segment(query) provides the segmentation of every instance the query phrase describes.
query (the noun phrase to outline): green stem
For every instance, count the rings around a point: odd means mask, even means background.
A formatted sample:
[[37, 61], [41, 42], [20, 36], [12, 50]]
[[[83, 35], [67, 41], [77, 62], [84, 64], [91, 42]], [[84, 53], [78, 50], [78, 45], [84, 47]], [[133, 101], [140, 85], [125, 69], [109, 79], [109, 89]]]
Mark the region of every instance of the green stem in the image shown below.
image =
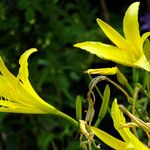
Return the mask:
[[[95, 87], [97, 91], [101, 98], [102, 100], [103, 98], [103, 97], [100, 91], [97, 86], [96, 84]], [[88, 74], [91, 80], [92, 82], [92, 78], [90, 74]]]
[[[109, 82], [119, 89], [119, 90], [123, 92], [127, 98], [128, 102], [131, 103], [131, 97], [129, 95], [121, 86], [114, 82], [112, 80], [105, 76], [98, 76], [100, 77], [96, 77], [93, 82], [95, 84], [93, 84], [95, 88], [95, 86], [96, 84], [101, 81], [105, 80]], [[91, 87], [93, 88], [93, 86]], [[101, 95], [101, 97], [102, 97], [102, 96]]]
[[132, 101], [132, 114], [135, 115], [136, 107], [136, 102], [138, 98], [138, 96], [139, 88], [137, 87], [135, 87], [134, 95]]
[[[138, 96], [139, 88], [137, 87], [135, 87], [134, 94], [132, 101], [132, 115], [135, 115], [136, 109], [136, 102], [138, 98]], [[132, 128], [133, 130], [134, 135], [137, 137], [138, 137], [137, 133], [136, 128]], [[132, 121], [133, 123], [133, 120]]]
[[147, 110], [147, 107], [149, 103], [147, 102], [149, 102], [147, 98], [144, 102], [143, 110]]
[[138, 83], [139, 79], [139, 70], [137, 68], [133, 68], [133, 81], [134, 83]]
[[130, 102], [131, 98], [127, 92], [120, 86], [108, 78], [106, 78], [106, 80], [113, 84], [115, 86], [121, 91], [124, 93], [127, 98], [128, 102], [130, 103], [132, 102]]
[[131, 95], [133, 96], [134, 93], [133, 89], [129, 83], [126, 85], [126, 86]]
[[149, 91], [150, 89], [150, 85], [149, 80], [150, 82], [149, 72], [145, 71], [144, 74], [143, 84], [143, 88]]

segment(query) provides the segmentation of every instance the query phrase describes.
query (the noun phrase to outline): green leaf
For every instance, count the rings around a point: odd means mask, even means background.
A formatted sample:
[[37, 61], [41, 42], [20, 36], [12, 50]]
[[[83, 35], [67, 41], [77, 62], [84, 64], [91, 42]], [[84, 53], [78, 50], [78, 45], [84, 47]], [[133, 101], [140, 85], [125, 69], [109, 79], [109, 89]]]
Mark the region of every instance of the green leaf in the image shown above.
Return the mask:
[[110, 97], [110, 90], [109, 85], [106, 85], [103, 95], [103, 99], [101, 107], [99, 113], [98, 118], [94, 126], [96, 127], [100, 124], [101, 120], [105, 117], [107, 110]]
[[126, 143], [127, 145], [127, 149], [140, 150], [148, 150], [148, 148], [142, 143], [141, 143], [139, 139], [135, 137], [135, 135], [131, 132], [129, 128], [122, 127], [126, 124], [125, 116], [124, 118], [122, 111], [119, 109], [119, 105], [117, 103], [117, 99], [115, 99], [112, 105], [111, 111], [111, 115], [113, 120], [115, 129], [117, 130], [123, 139]]

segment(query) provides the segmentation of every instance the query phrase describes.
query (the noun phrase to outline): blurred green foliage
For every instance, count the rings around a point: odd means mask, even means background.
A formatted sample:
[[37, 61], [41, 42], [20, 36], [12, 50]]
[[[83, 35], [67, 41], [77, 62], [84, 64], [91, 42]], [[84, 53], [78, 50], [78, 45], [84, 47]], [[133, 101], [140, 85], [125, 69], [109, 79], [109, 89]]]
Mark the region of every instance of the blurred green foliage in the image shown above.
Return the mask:
[[[77, 95], [82, 95], [86, 94], [88, 86], [87, 77], [82, 73], [94, 62], [100, 64], [100, 60], [96, 57], [78, 49], [73, 48], [73, 44], [79, 42], [89, 40], [93, 40], [98, 41], [100, 38], [102, 42], [106, 38], [104, 36], [96, 23], [95, 18], [100, 17], [107, 21], [108, 17], [103, 10], [102, 4], [98, 1], [72, 0], [73, 1], [61, 0], [1, 0], [0, 5], [0, 54], [9, 68], [16, 76], [19, 68], [18, 61], [21, 54], [26, 50], [33, 47], [37, 48], [38, 52], [32, 55], [29, 61], [30, 80], [37, 93], [46, 101], [71, 116], [75, 117], [75, 100]], [[60, 149], [71, 150], [75, 150], [79, 149], [79, 144], [77, 132], [73, 128], [71, 124], [54, 116], [34, 115], [4, 114], [0, 113], [0, 149], [11, 150], [25, 150], [33, 149], [46, 150], [51, 149], [56, 150]], [[116, 20], [121, 16], [112, 13], [112, 18], [114, 14], [114, 20], [111, 21], [119, 28], [121, 20]], [[98, 66], [108, 65], [105, 61], [105, 63]]]

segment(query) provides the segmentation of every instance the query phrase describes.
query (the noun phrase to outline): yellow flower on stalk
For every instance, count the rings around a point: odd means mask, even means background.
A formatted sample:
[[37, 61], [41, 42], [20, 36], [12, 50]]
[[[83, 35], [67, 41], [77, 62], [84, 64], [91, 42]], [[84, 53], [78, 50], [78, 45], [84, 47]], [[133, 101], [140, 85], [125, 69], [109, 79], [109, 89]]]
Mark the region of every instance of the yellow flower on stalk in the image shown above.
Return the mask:
[[74, 123], [77, 124], [77, 123], [74, 119], [69, 116], [58, 110], [54, 107], [46, 102], [38, 96], [38, 95], [34, 90], [28, 79], [29, 74], [28, 69], [28, 61], [27, 63], [28, 58], [32, 53], [37, 51], [37, 49], [33, 48], [31, 48], [22, 54], [19, 60], [20, 66], [19, 72], [17, 77], [16, 77], [12, 74], [10, 72], [5, 65], [1, 57], [0, 58], [0, 105], [0, 112], [22, 113], [33, 114], [51, 114], [58, 115], [62, 117], [66, 118], [70, 120]]
[[122, 72], [116, 67], [111, 67], [113, 68], [105, 68], [93, 69], [89, 69], [86, 71], [85, 72], [85, 73], [89, 74], [93, 74], [108, 75], [115, 75], [116, 73], [118, 81], [122, 84], [124, 85], [128, 85], [128, 81]]
[[85, 72], [85, 73], [90, 74], [95, 74], [108, 75], [113, 75], [117, 73], [118, 69], [117, 67], [113, 67], [111, 68], [107, 68], [93, 69], [89, 69], [86, 71]]
[[124, 141], [118, 139], [99, 129], [94, 127], [90, 127], [91, 131], [100, 139], [105, 143], [111, 147], [117, 150], [149, 150], [149, 148], [144, 145], [144, 144], [140, 142], [130, 130], [129, 128], [124, 127], [124, 126], [126, 123], [125, 119], [122, 112], [119, 108], [118, 103], [117, 105], [117, 100], [115, 99], [112, 105], [111, 111], [111, 115], [113, 120], [115, 129], [117, 130], [123, 139]]
[[[139, 2], [134, 2], [136, 3], [131, 4], [127, 10], [125, 16], [124, 15], [123, 25], [124, 37], [122, 37], [119, 33], [106, 23], [100, 19], [97, 19], [98, 24], [106, 35], [115, 45], [115, 46], [98, 42], [84, 42], [75, 44], [74, 46], [85, 50], [91, 52], [89, 53], [95, 54], [99, 57], [105, 59], [113, 61], [117, 63], [122, 64], [127, 66], [136, 67], [142, 68], [148, 71], [150, 71], [150, 65], [144, 53], [143, 46], [145, 41], [150, 34], [150, 32], [147, 32], [140, 36], [138, 17]], [[145, 50], [147, 51], [150, 50], [150, 49]]]

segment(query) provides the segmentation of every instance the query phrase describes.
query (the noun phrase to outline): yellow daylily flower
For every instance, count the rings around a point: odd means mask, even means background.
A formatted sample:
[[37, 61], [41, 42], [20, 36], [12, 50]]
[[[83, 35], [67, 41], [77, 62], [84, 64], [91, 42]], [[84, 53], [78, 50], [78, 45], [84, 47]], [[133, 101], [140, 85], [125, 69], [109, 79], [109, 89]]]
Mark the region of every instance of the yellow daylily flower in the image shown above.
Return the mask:
[[126, 123], [125, 117], [124, 117], [122, 112], [119, 108], [118, 103], [117, 105], [117, 100], [115, 99], [112, 105], [111, 114], [114, 124], [115, 129], [116, 129], [127, 144], [131, 146], [130, 147], [132, 146], [132, 149], [135, 150], [146, 150], [148, 149], [144, 144], [140, 142], [130, 130], [131, 129], [123, 127]]
[[75, 124], [77, 125], [77, 123], [74, 119], [69, 116], [58, 110], [54, 107], [46, 102], [38, 96], [38, 95], [34, 90], [28, 79], [29, 74], [28, 69], [28, 61], [27, 63], [28, 58], [32, 53], [37, 51], [37, 49], [33, 48], [32, 48], [23, 53], [19, 59], [20, 67], [19, 72], [17, 77], [16, 77], [12, 74], [10, 72], [5, 65], [1, 57], [0, 58], [0, 73], [1, 71], [0, 78], [0, 112], [22, 113], [33, 114], [51, 114], [58, 115], [62, 117], [66, 118], [70, 120]]
[[[98, 57], [116, 62], [117, 63], [122, 64], [128, 66], [142, 68], [148, 71], [150, 71], [150, 65], [144, 53], [143, 46], [145, 41], [150, 34], [150, 32], [144, 33], [141, 37], [140, 35], [138, 19], [138, 16], [139, 2], [135, 2], [129, 6], [124, 17], [123, 24], [124, 37], [122, 37], [119, 33], [106, 23], [100, 19], [96, 19], [98, 24], [106, 35], [115, 45], [115, 46], [98, 42], [93, 42], [93, 41], [78, 43], [74, 45], [74, 46], [85, 50], [93, 54], [96, 54]], [[145, 50], [148, 51], [149, 49]]]
[[136, 138], [135, 135], [133, 135], [129, 128], [125, 128], [124, 126], [126, 123], [125, 119], [123, 115], [123, 114], [119, 108], [118, 103], [117, 105], [117, 100], [115, 99], [112, 105], [111, 114], [114, 124], [115, 129], [117, 130], [123, 139], [125, 141], [122, 141], [114, 137], [103, 131], [99, 129], [94, 127], [90, 127], [90, 128], [93, 133], [94, 134], [105, 143], [111, 147], [117, 150], [121, 150], [119, 149], [126, 150], [149, 150], [149, 148], [147, 147]]

